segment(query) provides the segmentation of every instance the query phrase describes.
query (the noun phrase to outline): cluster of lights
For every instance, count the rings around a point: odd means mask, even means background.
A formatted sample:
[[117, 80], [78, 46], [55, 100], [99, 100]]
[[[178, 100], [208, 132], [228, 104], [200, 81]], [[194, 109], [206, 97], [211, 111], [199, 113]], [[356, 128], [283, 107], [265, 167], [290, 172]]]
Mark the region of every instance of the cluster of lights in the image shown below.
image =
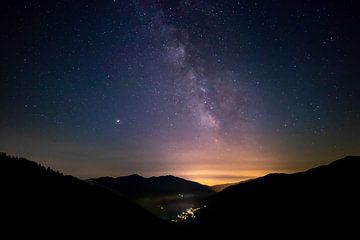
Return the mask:
[[173, 219], [172, 222], [181, 222], [187, 220], [187, 219], [196, 218], [195, 212], [199, 210], [201, 208], [189, 208], [187, 209], [181, 213], [176, 216], [176, 219]]

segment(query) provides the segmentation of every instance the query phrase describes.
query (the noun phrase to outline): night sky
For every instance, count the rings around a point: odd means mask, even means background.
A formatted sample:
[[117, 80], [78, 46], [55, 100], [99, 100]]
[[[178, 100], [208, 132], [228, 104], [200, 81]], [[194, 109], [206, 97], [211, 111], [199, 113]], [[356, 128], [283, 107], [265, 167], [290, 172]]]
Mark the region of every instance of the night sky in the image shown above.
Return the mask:
[[360, 14], [355, 1], [124, 1], [117, 0], [89, 1], [11, 1], [0, 2], [1, 33], [0, 38], [0, 151], [23, 156], [64, 172], [82, 178], [101, 176], [117, 176], [137, 173], [146, 176], [172, 174], [208, 184], [238, 181], [272, 172], [293, 172], [325, 163], [347, 155], [360, 155], [360, 69], [359, 65], [360, 45]]

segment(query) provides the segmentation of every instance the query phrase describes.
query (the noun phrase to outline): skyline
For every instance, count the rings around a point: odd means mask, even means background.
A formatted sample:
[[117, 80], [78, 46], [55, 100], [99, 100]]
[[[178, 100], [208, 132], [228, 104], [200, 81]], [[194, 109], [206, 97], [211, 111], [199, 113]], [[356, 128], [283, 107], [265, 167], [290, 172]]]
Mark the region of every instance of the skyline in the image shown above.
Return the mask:
[[317, 166], [347, 155], [360, 155], [360, 71], [357, 65], [360, 37], [357, 27], [360, 21], [353, 2], [303, 1], [226, 1], [129, 1], [77, 2], [40, 0], [35, 2], [21, 1], [3, 1], [0, 10], [3, 33], [0, 37], [1, 47], [0, 66], [1, 72], [0, 99], [1, 105], [0, 126], [0, 151], [28, 158], [81, 178], [130, 175], [136, 173], [144, 176], [173, 175], [210, 185], [240, 181], [274, 172], [294, 172]]

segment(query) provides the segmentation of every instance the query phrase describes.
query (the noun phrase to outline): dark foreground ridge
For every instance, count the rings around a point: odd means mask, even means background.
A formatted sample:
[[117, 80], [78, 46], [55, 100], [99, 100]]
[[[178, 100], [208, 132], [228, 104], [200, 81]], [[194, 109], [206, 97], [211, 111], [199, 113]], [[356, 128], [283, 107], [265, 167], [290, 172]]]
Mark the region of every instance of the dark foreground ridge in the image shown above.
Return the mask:
[[236, 232], [239, 228], [244, 231], [257, 229], [252, 234], [265, 233], [262, 231], [284, 233], [290, 230], [296, 234], [313, 232], [330, 233], [334, 231], [340, 231], [344, 234], [355, 231], [358, 227], [357, 219], [359, 215], [360, 171], [360, 157], [349, 156], [324, 166], [317, 167], [306, 171], [293, 174], [272, 174], [232, 186], [209, 198], [207, 202], [207, 207], [200, 211], [196, 224], [198, 228], [213, 226], [219, 231]]
[[[197, 213], [196, 218], [176, 224], [171, 224], [156, 217], [122, 194], [114, 188], [119, 179], [104, 178], [88, 181], [83, 181], [71, 176], [67, 176], [23, 158], [12, 157], [2, 153], [0, 157], [1, 210], [3, 221], [2, 229], [12, 228], [19, 230], [12, 233], [22, 232], [38, 234], [47, 231], [63, 234], [74, 232], [84, 235], [101, 234], [101, 235], [114, 234], [121, 236], [143, 236], [161, 238], [177, 238], [198, 235], [202, 236], [250, 234], [254, 235], [268, 233], [283, 234], [289, 232], [296, 234], [307, 234], [314, 231], [323, 235], [329, 235], [334, 232], [346, 235], [355, 233], [358, 228], [360, 182], [359, 177], [360, 157], [349, 156], [326, 165], [295, 174], [272, 174], [228, 187], [223, 191], [211, 195], [202, 202], [203, 206]], [[189, 191], [208, 191], [207, 187], [193, 182], [171, 176], [159, 178], [151, 178], [150, 182], [162, 180], [160, 190], [157, 194], [185, 191], [183, 184], [189, 184]], [[137, 175], [124, 178], [128, 181], [150, 181]], [[155, 188], [133, 190], [139, 195], [143, 191], [155, 191]], [[110, 187], [109, 182], [115, 185]]]
[[86, 235], [97, 234], [105, 235], [115, 233], [121, 235], [130, 234], [134, 236], [141, 235], [145, 233], [150, 236], [153, 234], [159, 236], [170, 228], [169, 224], [152, 215], [131, 201], [108, 190], [99, 186], [89, 184], [72, 176], [65, 176], [60, 173], [23, 158], [11, 157], [4, 153], [0, 154], [1, 197], [2, 218], [6, 220], [5, 226], [17, 229], [12, 233], [18, 233], [26, 227], [26, 232], [38, 234], [49, 230], [57, 234], [77, 233]]

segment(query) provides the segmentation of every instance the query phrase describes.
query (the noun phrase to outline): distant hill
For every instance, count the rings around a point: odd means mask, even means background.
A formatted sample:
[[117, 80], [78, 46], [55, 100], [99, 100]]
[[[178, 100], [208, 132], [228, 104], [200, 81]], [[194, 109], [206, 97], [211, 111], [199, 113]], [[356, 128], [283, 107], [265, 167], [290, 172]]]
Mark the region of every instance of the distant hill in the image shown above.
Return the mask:
[[266, 231], [282, 233], [289, 230], [300, 233], [307, 233], [313, 230], [320, 231], [322, 227], [327, 226], [325, 231], [329, 232], [341, 229], [348, 231], [354, 230], [354, 225], [359, 226], [354, 219], [359, 217], [360, 189], [360, 157], [349, 156], [327, 165], [314, 168], [307, 171], [293, 174], [271, 174], [229, 187], [209, 198], [207, 202], [207, 207], [200, 210], [198, 214], [197, 222], [199, 229], [215, 226], [218, 231], [224, 230], [228, 233], [248, 232], [252, 229], [263, 230], [253, 232], [254, 234]]
[[153, 177], [146, 178], [136, 174], [133, 175], [113, 178], [111, 177], [104, 177], [93, 179], [89, 179], [90, 182], [99, 184], [108, 188], [116, 191], [124, 195], [135, 198], [148, 197], [162, 196], [167, 195], [185, 195], [194, 194], [199, 195], [208, 194], [212, 194], [213, 192], [209, 186], [203, 185], [196, 182], [191, 181], [170, 175], [165, 176]]
[[204, 198], [216, 193], [208, 186], [204, 185], [177, 177], [170, 175], [166, 176], [152, 177], [146, 178], [135, 174], [133, 175], [113, 178], [111, 177], [104, 177], [88, 180], [90, 183], [99, 185], [112, 190], [118, 193], [134, 200], [142, 206], [158, 216], [159, 216], [165, 219], [170, 219], [186, 209], [192, 207], [196, 207], [198, 202]]
[[222, 191], [228, 187], [239, 184], [239, 182], [237, 183], [230, 183], [224, 184], [214, 185], [210, 187], [213, 191], [217, 192], [221, 192]]
[[59, 232], [63, 233], [76, 231], [90, 234], [94, 232], [101, 232], [102, 234], [114, 232], [128, 233], [142, 235], [138, 232], [132, 232], [132, 228], [144, 229], [148, 234], [155, 233], [157, 236], [167, 230], [168, 224], [152, 215], [131, 201], [105, 188], [96, 185], [92, 185], [86, 182], [71, 176], [65, 176], [60, 173], [23, 158], [11, 157], [1, 152], [0, 159], [1, 215], [4, 223], [19, 229], [29, 228], [38, 233], [50, 229], [55, 232]]

